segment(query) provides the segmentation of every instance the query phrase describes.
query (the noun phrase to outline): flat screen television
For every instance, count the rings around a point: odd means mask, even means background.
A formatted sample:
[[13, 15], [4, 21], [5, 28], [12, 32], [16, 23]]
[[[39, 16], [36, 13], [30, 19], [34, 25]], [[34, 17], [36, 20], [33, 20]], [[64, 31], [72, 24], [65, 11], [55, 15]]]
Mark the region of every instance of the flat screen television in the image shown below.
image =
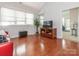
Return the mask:
[[43, 21], [43, 27], [53, 27], [53, 21]]

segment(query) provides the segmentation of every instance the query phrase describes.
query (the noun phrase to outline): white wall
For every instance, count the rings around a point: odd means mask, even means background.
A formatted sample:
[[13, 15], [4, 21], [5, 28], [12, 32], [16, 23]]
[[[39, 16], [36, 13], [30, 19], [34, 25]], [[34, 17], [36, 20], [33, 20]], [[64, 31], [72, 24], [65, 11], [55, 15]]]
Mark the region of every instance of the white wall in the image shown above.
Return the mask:
[[27, 31], [28, 33], [28, 35], [32, 35], [35, 34], [36, 31], [34, 26], [28, 25], [8, 25], [10, 26], [6, 26], [0, 27], [0, 29], [4, 29], [4, 30], [9, 32], [11, 38], [14, 38], [19, 36], [19, 32], [22, 31]]
[[[1, 27], [0, 25], [0, 29], [3, 29], [9, 32], [10, 33], [10, 37], [13, 38], [18, 37], [19, 31], [28, 31], [28, 35], [31, 35], [35, 34], [35, 27], [31, 25], [13, 25], [9, 26], [5, 26]], [[11, 3], [7, 2], [8, 3], [4, 2], [6, 3], [2, 2], [4, 3], [0, 2], [0, 7], [3, 7], [12, 9], [26, 12], [31, 13], [37, 14], [37, 11], [27, 6], [21, 5], [19, 3], [9, 2]]]
[[52, 19], [54, 23], [54, 27], [58, 28], [57, 29], [57, 36], [58, 38], [62, 38], [62, 11], [65, 10], [77, 7], [79, 7], [79, 2], [50, 2], [48, 3], [47, 3], [43, 9], [42, 8], [41, 13], [44, 13], [45, 17], [45, 19]]
[[78, 10], [78, 30], [77, 35], [78, 33], [78, 39], [79, 37], [79, 7]]

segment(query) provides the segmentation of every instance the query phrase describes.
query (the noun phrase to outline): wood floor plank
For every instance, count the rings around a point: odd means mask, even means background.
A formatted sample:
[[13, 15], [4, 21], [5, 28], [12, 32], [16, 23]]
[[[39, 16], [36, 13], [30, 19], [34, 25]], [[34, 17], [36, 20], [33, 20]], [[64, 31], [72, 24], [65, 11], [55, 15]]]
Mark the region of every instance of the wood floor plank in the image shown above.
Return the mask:
[[18, 38], [12, 39], [12, 40], [14, 44], [14, 56], [70, 56], [68, 55], [73, 56], [78, 56], [79, 54], [79, 43], [73, 42], [68, 40], [60, 39], [52, 39], [46, 38], [39, 36], [32, 35], [34, 36], [30, 36], [22, 38]]

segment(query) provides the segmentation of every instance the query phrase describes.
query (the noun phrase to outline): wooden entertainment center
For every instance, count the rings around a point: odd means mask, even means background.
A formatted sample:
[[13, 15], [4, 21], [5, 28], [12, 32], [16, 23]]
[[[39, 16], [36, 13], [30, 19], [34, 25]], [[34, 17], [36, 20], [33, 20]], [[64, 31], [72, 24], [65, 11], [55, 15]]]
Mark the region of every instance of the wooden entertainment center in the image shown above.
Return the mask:
[[55, 28], [41, 28], [40, 30], [40, 34], [41, 36], [53, 39], [56, 39], [57, 37], [57, 29]]

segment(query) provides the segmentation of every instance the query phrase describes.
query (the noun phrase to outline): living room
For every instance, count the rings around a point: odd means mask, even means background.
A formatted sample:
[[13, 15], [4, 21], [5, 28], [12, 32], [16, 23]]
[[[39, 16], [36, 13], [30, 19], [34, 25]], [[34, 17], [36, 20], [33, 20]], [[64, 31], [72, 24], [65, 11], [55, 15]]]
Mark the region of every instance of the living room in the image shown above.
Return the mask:
[[[1, 57], [2, 55], [5, 56], [79, 56], [79, 49], [78, 45], [79, 46], [78, 42], [76, 42], [66, 39], [68, 40], [63, 39], [62, 22], [62, 17], [63, 19], [62, 15], [64, 10], [68, 10], [70, 9], [79, 7], [79, 2], [0, 2], [0, 29], [1, 31], [0, 35], [5, 35], [7, 37], [6, 35], [8, 35], [9, 41], [10, 45], [11, 43], [10, 50], [11, 48], [10, 52], [7, 52], [7, 50], [10, 48], [6, 48], [6, 52], [6, 53], [2, 50], [5, 50], [5, 49], [1, 49], [2, 53], [0, 53]], [[4, 45], [8, 43], [2, 41], [1, 45]], [[77, 32], [79, 33], [79, 31]], [[77, 35], [79, 36], [79, 34]], [[78, 20], [79, 22], [79, 19]], [[37, 21], [34, 21], [35, 20]], [[79, 27], [78, 28], [79, 30]], [[3, 33], [4, 32], [6, 33]]]

